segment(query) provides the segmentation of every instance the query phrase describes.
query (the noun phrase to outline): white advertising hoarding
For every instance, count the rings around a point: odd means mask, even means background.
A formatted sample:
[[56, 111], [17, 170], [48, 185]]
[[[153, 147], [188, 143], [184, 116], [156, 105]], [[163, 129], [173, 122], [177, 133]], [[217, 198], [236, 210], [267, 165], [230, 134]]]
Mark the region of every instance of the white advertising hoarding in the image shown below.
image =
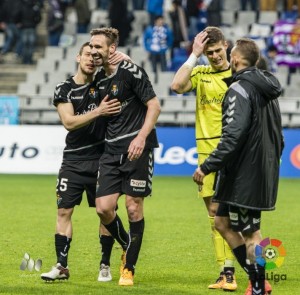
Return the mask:
[[65, 143], [65, 137], [67, 132], [63, 126], [47, 126], [25, 125], [0, 125], [0, 173], [22, 173], [43, 174], [57, 174], [62, 160], [62, 154]]

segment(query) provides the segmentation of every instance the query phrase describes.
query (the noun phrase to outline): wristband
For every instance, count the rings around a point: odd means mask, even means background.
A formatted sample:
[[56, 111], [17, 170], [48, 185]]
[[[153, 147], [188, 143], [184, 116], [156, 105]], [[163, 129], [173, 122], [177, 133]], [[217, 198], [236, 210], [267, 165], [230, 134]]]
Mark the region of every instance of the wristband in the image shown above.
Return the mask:
[[197, 63], [198, 58], [197, 57], [194, 53], [191, 53], [189, 57], [185, 63], [183, 64], [191, 68], [195, 67]]

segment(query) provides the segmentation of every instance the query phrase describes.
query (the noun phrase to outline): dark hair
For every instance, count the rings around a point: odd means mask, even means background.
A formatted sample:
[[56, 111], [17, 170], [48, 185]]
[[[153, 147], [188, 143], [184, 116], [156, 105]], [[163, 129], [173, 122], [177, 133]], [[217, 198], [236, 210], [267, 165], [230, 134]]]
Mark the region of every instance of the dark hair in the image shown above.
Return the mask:
[[110, 27], [109, 28], [105, 27], [104, 28], [100, 28], [94, 29], [90, 31], [91, 36], [98, 35], [104, 35], [108, 40], [108, 45], [115, 44], [118, 46], [119, 40], [119, 32], [117, 29]]
[[223, 43], [225, 43], [225, 37], [222, 31], [217, 27], [211, 26], [209, 26], [205, 28], [204, 31], [207, 32], [208, 36], [207, 36], [209, 39], [207, 43], [205, 44], [209, 45], [217, 43], [221, 41]]
[[241, 38], [236, 41], [235, 46], [236, 50], [240, 52], [243, 58], [246, 62], [247, 64], [245, 65], [250, 66], [255, 66], [257, 63], [260, 57], [260, 51], [258, 45], [252, 39], [246, 38]]
[[276, 51], [277, 53], [277, 49], [276, 46], [272, 44], [273, 45], [270, 45], [267, 49], [267, 51]]
[[82, 55], [83, 51], [83, 50], [87, 45], [89, 47], [90, 42], [85, 42], [85, 43], [81, 45], [83, 46], [81, 46], [79, 51], [79, 55]]
[[154, 17], [154, 21], [155, 21], [161, 18], [164, 18], [163, 15], [157, 15]]
[[181, 3], [182, 5], [181, 0], [173, 0], [172, 3], [176, 5], [181, 5]]

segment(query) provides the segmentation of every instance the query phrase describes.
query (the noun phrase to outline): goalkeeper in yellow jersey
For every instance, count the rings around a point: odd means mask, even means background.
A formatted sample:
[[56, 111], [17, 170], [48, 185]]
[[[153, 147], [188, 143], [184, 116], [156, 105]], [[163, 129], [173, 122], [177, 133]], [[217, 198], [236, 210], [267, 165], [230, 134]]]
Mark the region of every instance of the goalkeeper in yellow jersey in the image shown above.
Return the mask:
[[[193, 47], [193, 51], [188, 59], [179, 69], [175, 75], [171, 86], [174, 91], [178, 93], [184, 93], [192, 90], [196, 90], [196, 120], [195, 124], [196, 132], [196, 139], [198, 158], [198, 165], [202, 164], [208, 156], [216, 147], [220, 139], [222, 124], [222, 103], [227, 87], [223, 79], [231, 76], [231, 71], [226, 52], [228, 45], [222, 32], [218, 27], [208, 27], [197, 35], [195, 36]], [[199, 187], [199, 196], [203, 198], [207, 209], [209, 222], [211, 230], [216, 259], [220, 269], [220, 274], [216, 282], [207, 287], [211, 289], [222, 289], [226, 291], [233, 291], [237, 289], [237, 286], [234, 274], [234, 256], [230, 248], [226, 242], [215, 228], [214, 223], [214, 218], [218, 207], [218, 203], [213, 203], [212, 198], [214, 191], [215, 173], [210, 173], [204, 180], [203, 186]], [[209, 61], [209, 65], [197, 65], [197, 61], [201, 54], [205, 55]]]

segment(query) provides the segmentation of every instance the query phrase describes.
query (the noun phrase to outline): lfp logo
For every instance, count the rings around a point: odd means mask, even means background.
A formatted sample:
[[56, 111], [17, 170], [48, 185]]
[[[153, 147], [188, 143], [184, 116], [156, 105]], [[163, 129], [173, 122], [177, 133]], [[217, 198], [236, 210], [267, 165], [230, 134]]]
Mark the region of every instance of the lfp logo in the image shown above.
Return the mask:
[[255, 251], [256, 261], [259, 265], [264, 266], [266, 270], [269, 270], [280, 267], [283, 263], [286, 255], [286, 251], [284, 247], [283, 246], [281, 240], [266, 238], [260, 242], [260, 244], [255, 247]]

